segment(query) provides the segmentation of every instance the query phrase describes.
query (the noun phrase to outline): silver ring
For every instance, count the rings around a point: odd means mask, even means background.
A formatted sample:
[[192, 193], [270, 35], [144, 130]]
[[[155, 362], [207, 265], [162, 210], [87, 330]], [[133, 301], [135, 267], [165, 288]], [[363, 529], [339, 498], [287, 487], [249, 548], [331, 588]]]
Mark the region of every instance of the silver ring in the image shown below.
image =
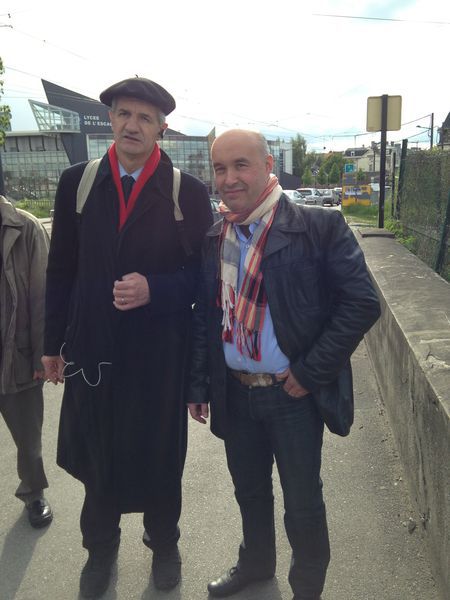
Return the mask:
[[124, 305], [126, 303], [124, 297], [122, 297], [121, 300], [121, 304]]

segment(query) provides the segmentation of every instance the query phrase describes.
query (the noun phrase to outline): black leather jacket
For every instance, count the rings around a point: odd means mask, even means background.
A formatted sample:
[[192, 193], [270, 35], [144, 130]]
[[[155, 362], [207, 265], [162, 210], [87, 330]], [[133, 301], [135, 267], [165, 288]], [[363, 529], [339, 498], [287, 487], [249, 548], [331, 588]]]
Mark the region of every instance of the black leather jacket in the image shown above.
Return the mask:
[[[380, 315], [379, 301], [367, 270], [363, 254], [353, 234], [339, 211], [313, 207], [296, 206], [282, 195], [267, 240], [261, 267], [277, 340], [280, 348], [289, 359], [292, 372], [301, 385], [312, 392], [333, 382], [341, 370], [349, 367], [349, 359], [364, 335]], [[221, 221], [210, 228], [203, 249], [201, 281], [198, 300], [195, 307], [189, 402], [200, 403], [211, 401], [211, 430], [221, 438], [226, 428], [226, 370], [221, 335], [222, 310], [217, 305], [218, 279], [218, 245], [221, 228]]]

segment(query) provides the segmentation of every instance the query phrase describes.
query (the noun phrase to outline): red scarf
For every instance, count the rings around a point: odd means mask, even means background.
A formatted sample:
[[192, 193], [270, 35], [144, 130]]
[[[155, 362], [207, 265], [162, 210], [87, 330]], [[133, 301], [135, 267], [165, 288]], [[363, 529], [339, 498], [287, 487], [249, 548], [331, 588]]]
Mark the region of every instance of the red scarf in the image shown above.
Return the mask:
[[113, 143], [108, 150], [108, 156], [112, 172], [113, 178], [119, 197], [119, 232], [134, 208], [139, 194], [147, 181], [154, 173], [159, 163], [161, 155], [159, 146], [155, 143], [153, 150], [146, 162], [143, 169], [133, 187], [127, 203], [125, 201], [121, 181], [118, 161], [115, 143]]

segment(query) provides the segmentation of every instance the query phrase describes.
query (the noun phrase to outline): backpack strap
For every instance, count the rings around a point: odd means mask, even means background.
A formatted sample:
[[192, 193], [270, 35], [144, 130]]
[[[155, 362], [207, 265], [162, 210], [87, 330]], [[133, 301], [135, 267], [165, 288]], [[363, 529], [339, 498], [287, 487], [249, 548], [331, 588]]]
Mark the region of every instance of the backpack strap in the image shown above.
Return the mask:
[[174, 205], [174, 217], [177, 222], [183, 221], [184, 219], [182, 212], [179, 205], [179, 194], [181, 179], [181, 171], [177, 168], [173, 167], [173, 185], [172, 194]]
[[101, 160], [101, 158], [90, 160], [87, 164], [79, 183], [77, 191], [76, 213], [81, 214], [85, 203], [90, 192], [98, 170]]
[[179, 205], [179, 194], [181, 179], [181, 171], [173, 166], [173, 183], [172, 196], [174, 204], [174, 215], [180, 239], [180, 241], [187, 258], [193, 255], [193, 251], [185, 229], [183, 213], [182, 212]]
[[[181, 180], [181, 171], [177, 168], [173, 167], [173, 178], [172, 197], [174, 205], [174, 216], [179, 234], [181, 243], [186, 256], [189, 257], [193, 254], [192, 248], [186, 233], [183, 214], [180, 208], [179, 201], [179, 195]], [[76, 213], [81, 215], [83, 208], [91, 190], [102, 158], [97, 158], [88, 162], [80, 180], [77, 191]]]

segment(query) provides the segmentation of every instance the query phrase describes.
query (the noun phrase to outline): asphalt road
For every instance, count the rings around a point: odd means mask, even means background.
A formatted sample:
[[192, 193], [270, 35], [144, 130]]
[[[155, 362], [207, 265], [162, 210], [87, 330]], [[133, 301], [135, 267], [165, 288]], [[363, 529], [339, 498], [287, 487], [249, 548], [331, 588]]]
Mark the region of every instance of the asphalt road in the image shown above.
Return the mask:
[[[384, 413], [363, 343], [353, 357], [356, 397], [356, 418], [351, 434], [345, 439], [326, 433], [323, 454], [323, 476], [333, 556], [322, 600], [438, 600], [419, 519], [412, 509], [392, 435]], [[206, 583], [235, 563], [240, 537], [240, 520], [225, 462], [222, 443], [211, 435], [207, 427], [191, 421], [189, 448], [184, 480], [184, 506], [182, 515], [180, 548], [183, 558], [183, 582], [174, 591], [163, 593], [154, 589], [150, 576], [151, 553], [141, 544], [142, 528], [141, 514], [125, 515], [122, 521], [122, 539], [117, 568], [104, 600], [200, 600], [208, 597]], [[82, 485], [55, 465], [55, 448], [62, 387], [45, 384], [44, 458], [50, 485], [47, 495], [54, 510], [54, 522], [45, 530], [31, 530], [21, 504], [14, 496], [17, 480], [15, 468], [15, 448], [4, 423], [0, 420], [1, 465], [0, 474], [0, 600], [62, 600], [78, 598], [79, 573], [86, 559], [86, 552], [82, 549], [78, 521], [83, 495]], [[273, 581], [254, 585], [233, 597], [237, 600], [291, 600], [292, 594], [287, 579], [290, 551], [283, 527], [283, 506], [278, 479], [275, 472], [275, 483], [278, 559], [277, 576]]]

